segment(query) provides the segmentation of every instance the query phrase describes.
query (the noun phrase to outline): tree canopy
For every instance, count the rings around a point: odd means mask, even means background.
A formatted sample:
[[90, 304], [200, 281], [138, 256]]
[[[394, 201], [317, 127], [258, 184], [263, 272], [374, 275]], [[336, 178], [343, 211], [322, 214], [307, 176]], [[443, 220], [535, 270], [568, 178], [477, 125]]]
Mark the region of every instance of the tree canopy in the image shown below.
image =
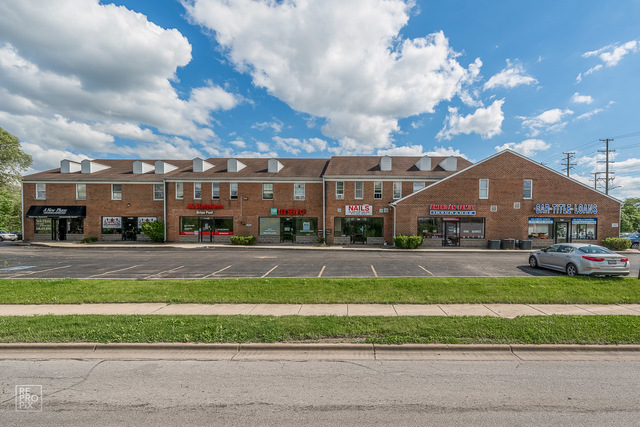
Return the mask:
[[621, 211], [621, 232], [625, 232], [640, 231], [640, 198], [630, 198], [625, 200], [624, 204]]
[[0, 127], [0, 188], [4, 188], [8, 185], [20, 182], [21, 174], [31, 165], [32, 161], [31, 156], [23, 152], [20, 147], [20, 143], [19, 139]]

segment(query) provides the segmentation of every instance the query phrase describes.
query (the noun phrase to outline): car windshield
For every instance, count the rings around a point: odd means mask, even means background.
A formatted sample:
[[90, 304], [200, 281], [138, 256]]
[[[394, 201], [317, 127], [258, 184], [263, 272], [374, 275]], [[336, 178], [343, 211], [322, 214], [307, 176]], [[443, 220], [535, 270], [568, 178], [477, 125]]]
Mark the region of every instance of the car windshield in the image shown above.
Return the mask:
[[640, 238], [640, 233], [634, 233], [636, 234], [632, 234], [628, 237], [634, 239]]
[[606, 248], [598, 246], [583, 246], [578, 248], [578, 249], [584, 253], [591, 254], [614, 254], [616, 253]]

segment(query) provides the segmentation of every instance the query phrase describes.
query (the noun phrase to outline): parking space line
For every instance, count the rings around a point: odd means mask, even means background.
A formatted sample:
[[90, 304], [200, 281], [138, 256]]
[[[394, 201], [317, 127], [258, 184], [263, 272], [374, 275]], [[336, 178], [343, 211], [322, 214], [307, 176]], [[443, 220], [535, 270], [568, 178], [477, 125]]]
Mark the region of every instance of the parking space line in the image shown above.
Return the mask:
[[90, 276], [86, 277], [88, 278], [92, 278], [104, 275], [127, 270], [140, 266], [139, 265], [135, 265], [133, 266], [132, 266], [120, 269], [110, 271]]
[[327, 266], [323, 266], [317, 277], [320, 278], [322, 275], [326, 267]]
[[9, 278], [17, 278], [22, 277], [26, 275], [30, 275], [32, 274], [50, 271], [71, 267], [71, 265], [65, 265], [67, 266], [63, 266], [42, 270], [25, 272], [25, 273], [18, 275], [6, 277]]
[[278, 265], [276, 265], [262, 276], [260, 277], [262, 278], [266, 277], [268, 275], [278, 267]]
[[201, 278], [203, 278], [203, 279], [212, 277], [213, 276], [218, 273], [223, 271], [231, 267], [233, 265], [228, 265], [228, 266], [221, 269], [217, 271], [207, 275]]
[[370, 266], [372, 271], [373, 271], [373, 273], [376, 278], [379, 277], [373, 265]]
[[435, 275], [431, 272], [422, 266], [420, 265], [417, 266], [432, 276], [435, 277]]
[[166, 273], [170, 273], [178, 270], [184, 267], [184, 265], [168, 270], [157, 273], [155, 273], [145, 277], [144, 279], [147, 279], [155, 276], [159, 276]]

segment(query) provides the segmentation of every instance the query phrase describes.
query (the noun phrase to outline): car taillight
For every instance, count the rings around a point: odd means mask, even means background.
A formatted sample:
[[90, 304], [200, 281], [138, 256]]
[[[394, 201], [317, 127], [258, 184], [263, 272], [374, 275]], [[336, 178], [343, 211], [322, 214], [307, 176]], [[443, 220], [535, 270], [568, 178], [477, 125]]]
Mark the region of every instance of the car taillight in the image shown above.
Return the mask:
[[600, 262], [604, 261], [604, 258], [600, 258], [589, 256], [582, 256], [583, 258], [588, 260], [591, 261]]
[[629, 261], [628, 258], [624, 257], [626, 258], [623, 258], [619, 261], [624, 262], [628, 262]]

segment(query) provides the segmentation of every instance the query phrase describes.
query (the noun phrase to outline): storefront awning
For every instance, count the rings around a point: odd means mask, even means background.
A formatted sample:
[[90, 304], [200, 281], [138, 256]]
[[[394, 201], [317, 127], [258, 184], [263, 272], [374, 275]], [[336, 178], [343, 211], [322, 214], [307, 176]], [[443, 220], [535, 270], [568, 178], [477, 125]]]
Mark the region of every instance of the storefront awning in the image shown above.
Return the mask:
[[26, 217], [31, 218], [71, 218], [86, 217], [86, 206], [31, 206], [27, 212]]

